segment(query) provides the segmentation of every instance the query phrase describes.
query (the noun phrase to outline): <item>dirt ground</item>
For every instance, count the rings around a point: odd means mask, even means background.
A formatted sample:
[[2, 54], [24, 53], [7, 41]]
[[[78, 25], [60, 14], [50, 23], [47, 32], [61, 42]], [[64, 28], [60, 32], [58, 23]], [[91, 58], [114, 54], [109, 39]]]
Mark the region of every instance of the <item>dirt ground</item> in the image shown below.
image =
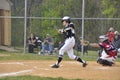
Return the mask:
[[83, 68], [81, 63], [74, 61], [65, 61], [63, 60], [61, 64], [60, 68], [56, 69], [51, 68], [51, 65], [55, 63], [55, 61], [45, 61], [47, 60], [42, 61], [34, 60], [36, 61], [31, 60], [33, 61], [28, 61], [24, 60], [26, 61], [0, 61], [0, 77], [9, 76], [26, 75], [35, 75], [43, 77], [61, 77], [71, 79], [78, 79], [76, 78], [87, 80], [120, 80], [120, 62], [116, 62], [115, 66], [109, 67], [102, 66], [98, 64], [94, 61], [88, 61], [88, 66], [85, 68]]

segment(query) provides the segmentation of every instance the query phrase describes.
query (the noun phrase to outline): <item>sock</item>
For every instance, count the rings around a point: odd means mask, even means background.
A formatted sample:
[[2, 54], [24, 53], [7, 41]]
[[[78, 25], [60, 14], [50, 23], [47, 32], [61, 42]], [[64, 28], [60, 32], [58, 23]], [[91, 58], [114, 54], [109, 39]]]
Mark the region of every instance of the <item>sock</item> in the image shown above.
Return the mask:
[[78, 62], [84, 63], [86, 62], [79, 57], [76, 57], [75, 60], [79, 61]]
[[58, 64], [63, 60], [61, 59], [63, 58], [59, 57], [57, 62], [56, 65], [60, 65]]
[[60, 65], [59, 64], [62, 60], [63, 55], [59, 55], [58, 61], [57, 61], [56, 65]]

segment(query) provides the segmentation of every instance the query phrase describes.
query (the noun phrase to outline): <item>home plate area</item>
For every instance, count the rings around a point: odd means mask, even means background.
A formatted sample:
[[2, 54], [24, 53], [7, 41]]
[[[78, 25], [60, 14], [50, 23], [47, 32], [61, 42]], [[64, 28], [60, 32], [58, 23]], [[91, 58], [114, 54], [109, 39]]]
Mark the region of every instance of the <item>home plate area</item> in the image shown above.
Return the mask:
[[60, 68], [54, 69], [56, 68], [51, 68], [51, 65], [55, 63], [57, 61], [53, 61], [49, 60], [50, 61], [44, 60], [35, 60], [15, 61], [11, 60], [13, 61], [0, 61], [0, 77], [10, 76], [27, 75], [32, 75], [44, 77], [51, 77], [55, 78], [57, 77], [61, 77], [69, 79], [80, 79], [89, 80], [87, 79], [92, 80], [120, 80], [119, 73], [120, 75], [120, 62], [116, 62], [116, 64], [114, 66], [110, 67], [106, 66], [102, 66], [97, 63], [94, 61], [88, 61], [88, 66], [84, 68], [83, 68], [81, 63], [74, 61], [64, 61], [64, 59], [61, 63]]

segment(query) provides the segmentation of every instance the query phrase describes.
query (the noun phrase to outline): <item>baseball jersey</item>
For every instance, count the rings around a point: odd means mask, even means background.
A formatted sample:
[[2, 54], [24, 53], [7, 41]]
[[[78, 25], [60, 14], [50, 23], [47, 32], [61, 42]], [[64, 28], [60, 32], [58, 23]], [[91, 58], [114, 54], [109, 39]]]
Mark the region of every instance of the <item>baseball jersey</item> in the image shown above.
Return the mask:
[[66, 39], [67, 38], [74, 37], [75, 35], [75, 30], [74, 25], [70, 23], [68, 26], [63, 29], [64, 38]]
[[108, 56], [109, 54], [109, 57], [116, 57], [117, 55], [117, 51], [114, 46], [113, 48], [113, 44], [112, 46], [109, 42], [101, 42], [103, 43], [99, 43], [99, 46], [104, 49]]

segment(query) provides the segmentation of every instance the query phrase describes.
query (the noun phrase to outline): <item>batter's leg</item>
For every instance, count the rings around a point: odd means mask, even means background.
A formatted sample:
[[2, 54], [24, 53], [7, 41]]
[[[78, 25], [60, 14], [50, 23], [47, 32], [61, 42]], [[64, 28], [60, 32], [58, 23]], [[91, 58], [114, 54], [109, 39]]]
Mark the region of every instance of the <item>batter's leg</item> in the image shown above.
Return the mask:
[[79, 57], [75, 55], [74, 56], [73, 49], [72, 47], [71, 49], [70, 49], [67, 51], [68, 55], [70, 58], [82, 63], [83, 65], [81, 66], [86, 67], [87, 65], [86, 61], [83, 60]]

